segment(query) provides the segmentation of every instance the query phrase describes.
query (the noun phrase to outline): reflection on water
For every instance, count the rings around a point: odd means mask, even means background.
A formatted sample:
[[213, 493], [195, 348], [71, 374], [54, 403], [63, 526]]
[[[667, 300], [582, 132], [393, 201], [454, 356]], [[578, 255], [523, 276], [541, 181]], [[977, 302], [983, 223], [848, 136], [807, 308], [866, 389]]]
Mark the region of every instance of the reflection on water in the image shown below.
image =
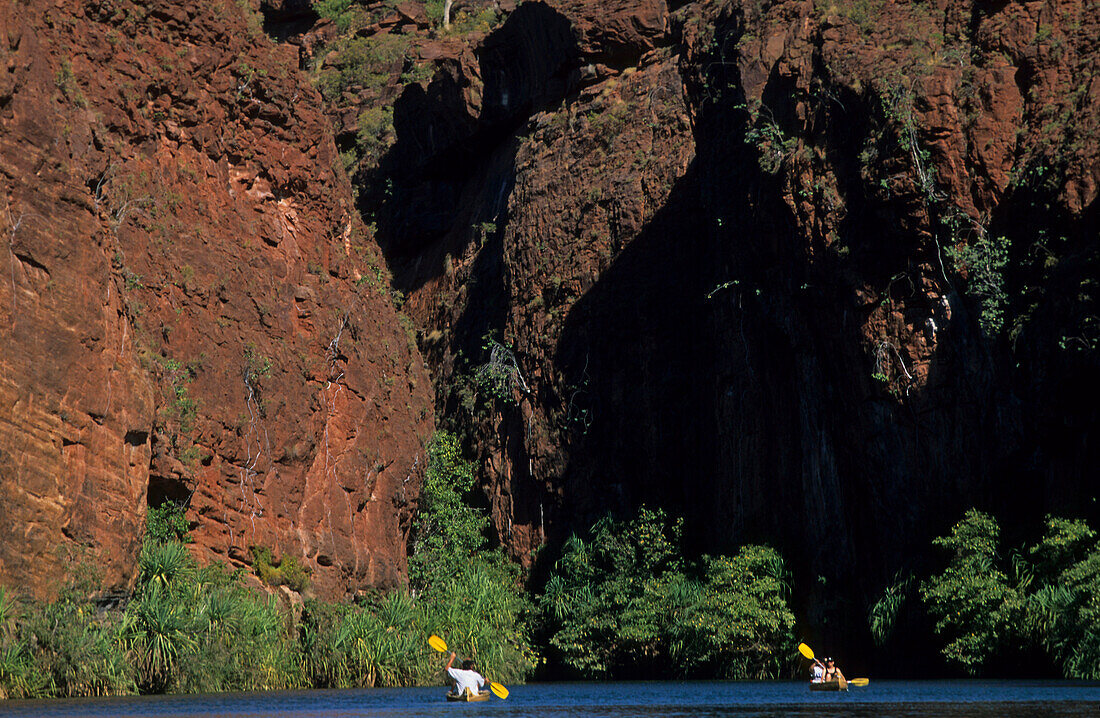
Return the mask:
[[492, 716], [496, 718], [623, 718], [659, 716], [705, 718], [787, 717], [830, 718], [835, 716], [907, 718], [991, 718], [1003, 716], [1041, 716], [1045, 718], [1095, 718], [1100, 715], [1100, 684], [1077, 682], [975, 681], [912, 682], [902, 681], [872, 681], [870, 686], [845, 693], [811, 693], [805, 683], [768, 682], [743, 683], [739, 682], [539, 684], [513, 687], [508, 700], [474, 704], [446, 704], [441, 688], [316, 691], [38, 701], [0, 701], [0, 717], [73, 718], [346, 718], [365, 716], [397, 718]]

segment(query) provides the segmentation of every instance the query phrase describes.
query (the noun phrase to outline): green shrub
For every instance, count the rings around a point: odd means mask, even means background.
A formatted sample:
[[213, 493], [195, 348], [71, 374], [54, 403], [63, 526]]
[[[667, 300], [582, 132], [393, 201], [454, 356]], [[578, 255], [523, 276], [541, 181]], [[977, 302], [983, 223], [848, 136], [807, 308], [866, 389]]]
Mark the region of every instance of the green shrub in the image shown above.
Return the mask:
[[321, 69], [316, 76], [317, 86], [326, 100], [330, 102], [338, 99], [344, 91], [355, 87], [379, 91], [387, 84], [400, 78], [405, 62], [405, 55], [409, 41], [405, 36], [391, 34], [378, 34], [365, 37], [356, 36], [336, 42], [332, 49], [337, 53], [334, 65]]
[[367, 165], [373, 166], [378, 162], [391, 143], [393, 131], [393, 106], [384, 106], [371, 108], [361, 113], [358, 119], [357, 149], [360, 160]]
[[988, 336], [999, 335], [1004, 323], [1004, 313], [1008, 300], [1005, 288], [1005, 269], [1009, 260], [1010, 242], [1008, 238], [983, 236], [973, 244], [947, 248], [947, 253], [958, 270], [967, 274], [967, 292], [977, 300], [980, 308], [979, 323]]
[[528, 627], [524, 619], [530, 608], [529, 601], [520, 584], [518, 567], [498, 551], [485, 551], [464, 562], [454, 564], [445, 576], [440, 577], [418, 594], [418, 604], [425, 637], [433, 633], [443, 636], [454, 648], [465, 656], [476, 657], [480, 672], [498, 682], [522, 681], [536, 665], [537, 658], [528, 634]]
[[540, 615], [556, 659], [569, 671], [586, 678], [669, 674], [732, 678], [776, 676], [789, 651], [795, 618], [787, 606], [787, 578], [782, 558], [769, 547], [746, 546], [734, 557], [704, 558], [698, 565], [686, 566], [680, 549], [681, 520], [670, 522], [663, 512], [642, 508], [636, 518], [623, 522], [607, 517], [594, 524], [587, 541], [575, 536], [568, 541], [539, 602]]
[[300, 593], [309, 586], [311, 569], [302, 565], [299, 559], [293, 556], [284, 555], [279, 559], [275, 559], [270, 549], [263, 546], [254, 546], [249, 549], [253, 559], [253, 566], [261, 580], [266, 584], [272, 586], [286, 585], [293, 590]]
[[521, 679], [534, 667], [535, 658], [522, 617], [529, 605], [520, 587], [518, 568], [499, 552], [485, 550], [489, 517], [466, 502], [475, 482], [474, 463], [463, 458], [458, 438], [446, 432], [437, 432], [428, 446], [428, 462], [420, 499], [420, 511], [415, 526], [414, 549], [409, 560], [410, 585], [418, 594], [419, 619], [427, 634], [434, 633], [443, 636], [466, 655], [475, 655], [484, 672], [499, 681]]
[[156, 543], [166, 543], [172, 541], [188, 543], [193, 540], [190, 535], [190, 525], [185, 516], [185, 507], [175, 502], [167, 501], [156, 507], [150, 507], [147, 512], [146, 519], [146, 540]]
[[952, 552], [947, 569], [921, 585], [921, 595], [931, 615], [936, 619], [935, 632], [949, 640], [942, 652], [948, 660], [972, 674], [980, 672], [994, 653], [1026, 654], [1032, 651], [1045, 651], [1067, 678], [1100, 679], [1100, 546], [1093, 531], [1083, 522], [1048, 517], [1043, 539], [1029, 550], [1012, 552], [1009, 559], [998, 556], [999, 527], [995, 519], [972, 509], [952, 530], [950, 535], [936, 539], [936, 544]]
[[427, 646], [427, 634], [420, 627], [419, 603], [406, 591], [397, 591], [364, 605], [336, 606], [315, 601], [307, 602], [302, 618], [301, 643], [306, 671], [313, 685], [321, 687], [375, 686], [408, 686], [434, 682], [439, 676], [438, 655]]
[[92, 599], [100, 580], [97, 567], [86, 560], [77, 560], [70, 578], [61, 588], [57, 599], [49, 604], [28, 599], [18, 606], [8, 598], [8, 625], [0, 637], [3, 652], [2, 685], [6, 683], [8, 693], [25, 697], [61, 697], [118, 695], [136, 692], [133, 672], [127, 659], [126, 644], [120, 623], [107, 613], [101, 613]]
[[777, 677], [788, 661], [789, 647], [793, 641], [794, 616], [788, 606], [789, 580], [783, 559], [769, 546], [743, 546], [733, 557], [704, 558], [701, 601], [694, 600], [691, 593], [672, 605], [678, 605], [670, 633], [695, 650], [685, 653], [676, 663], [707, 675], [725, 677], [760, 678]]
[[442, 580], [448, 580], [455, 567], [461, 566], [474, 559], [475, 554], [486, 545], [485, 533], [489, 525], [488, 517], [468, 504], [465, 499], [472, 489], [475, 479], [473, 462], [464, 459], [458, 438], [442, 430], [436, 433], [426, 448], [428, 457], [424, 483], [420, 495], [420, 511], [414, 527], [413, 550], [409, 560], [410, 583], [419, 588], [427, 588]]
[[312, 9], [322, 18], [337, 21], [341, 19], [354, 3], [354, 0], [315, 0], [312, 3]]
[[296, 687], [302, 685], [300, 665], [296, 643], [285, 613], [274, 599], [244, 587], [240, 572], [230, 572], [218, 564], [200, 567], [180, 543], [158, 545], [148, 544], [144, 547], [137, 589], [126, 611], [123, 624], [138, 674], [138, 684], [144, 692], [254, 690]]
[[1035, 587], [1027, 599], [1028, 624], [1034, 638], [1060, 667], [1067, 678], [1094, 680], [1100, 679], [1100, 548], [1095, 533], [1082, 521], [1048, 518], [1046, 532], [1041, 542], [1029, 550], [1035, 564], [1033, 579]]
[[1020, 620], [1021, 603], [1019, 595], [1009, 583], [1008, 576], [996, 566], [999, 540], [999, 525], [991, 516], [972, 509], [952, 530], [950, 535], [935, 539], [934, 544], [949, 551], [951, 558], [944, 573], [933, 577], [921, 585], [921, 596], [935, 621], [935, 632], [949, 640], [942, 652], [948, 661], [959, 665], [969, 673], [975, 674], [991, 654], [1004, 648], [1010, 640], [1010, 631]]

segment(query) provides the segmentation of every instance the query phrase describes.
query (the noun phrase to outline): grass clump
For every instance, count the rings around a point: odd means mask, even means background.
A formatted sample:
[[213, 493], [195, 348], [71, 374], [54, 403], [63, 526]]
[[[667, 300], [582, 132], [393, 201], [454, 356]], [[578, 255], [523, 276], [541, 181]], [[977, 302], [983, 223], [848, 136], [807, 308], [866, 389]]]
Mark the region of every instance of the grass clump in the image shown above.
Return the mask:
[[275, 599], [245, 587], [240, 571], [231, 571], [218, 563], [200, 567], [183, 544], [172, 542], [146, 545], [142, 551], [140, 575], [135, 593], [121, 620], [141, 692], [211, 692], [227, 690], [265, 690], [303, 686], [297, 655], [296, 641], [287, 616]]

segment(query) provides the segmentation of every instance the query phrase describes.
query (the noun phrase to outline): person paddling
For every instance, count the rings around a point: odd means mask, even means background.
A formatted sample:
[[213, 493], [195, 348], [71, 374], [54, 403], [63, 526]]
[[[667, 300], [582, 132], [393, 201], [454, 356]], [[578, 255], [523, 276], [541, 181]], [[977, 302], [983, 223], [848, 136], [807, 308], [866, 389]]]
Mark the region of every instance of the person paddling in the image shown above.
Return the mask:
[[825, 665], [819, 660], [815, 658], [811, 667], [811, 683], [820, 683], [824, 682]]
[[452, 667], [456, 657], [456, 653], [452, 651], [444, 670], [455, 683], [454, 691], [455, 695], [461, 695], [467, 690], [474, 696], [479, 695], [479, 689], [487, 684], [487, 680], [476, 671], [474, 661], [468, 659], [462, 662], [462, 669]]
[[835, 665], [835, 661], [830, 657], [824, 658], [825, 667], [823, 675], [824, 682], [837, 681], [842, 683], [846, 682], [842, 672]]

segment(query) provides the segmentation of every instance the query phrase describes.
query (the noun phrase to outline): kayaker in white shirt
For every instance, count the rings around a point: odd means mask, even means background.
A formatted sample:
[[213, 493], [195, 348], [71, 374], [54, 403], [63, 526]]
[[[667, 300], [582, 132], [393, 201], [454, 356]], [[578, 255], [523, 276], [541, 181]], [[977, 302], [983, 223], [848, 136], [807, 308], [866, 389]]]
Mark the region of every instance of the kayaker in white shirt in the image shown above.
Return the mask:
[[819, 683], [824, 682], [825, 665], [820, 661], [816, 659], [811, 667], [811, 683]]
[[455, 684], [454, 693], [459, 696], [468, 688], [473, 695], [479, 694], [479, 689], [487, 684], [487, 680], [476, 671], [474, 661], [468, 659], [463, 661], [461, 669], [451, 668], [457, 655], [452, 651], [445, 670]]

